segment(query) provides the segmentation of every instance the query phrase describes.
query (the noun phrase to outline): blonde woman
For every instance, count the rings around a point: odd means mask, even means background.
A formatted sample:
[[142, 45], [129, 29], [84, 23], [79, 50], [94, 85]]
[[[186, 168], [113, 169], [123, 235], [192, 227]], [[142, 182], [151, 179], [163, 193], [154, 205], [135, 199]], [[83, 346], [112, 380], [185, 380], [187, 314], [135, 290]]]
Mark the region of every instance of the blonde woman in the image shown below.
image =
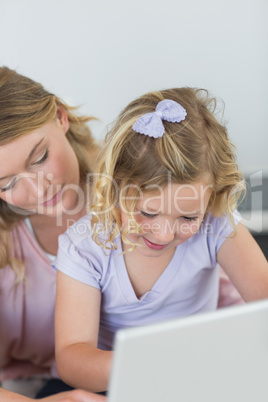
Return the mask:
[[[0, 70], [0, 256], [0, 385], [33, 397], [43, 385], [45, 389], [38, 396], [45, 395], [69, 388], [58, 379], [54, 361], [54, 314], [56, 275], [50, 264], [57, 252], [58, 244], [58, 236], [66, 230], [70, 224], [86, 213], [86, 205], [90, 193], [86, 190], [87, 176], [92, 171], [96, 154], [98, 149], [86, 124], [91, 118], [79, 117], [75, 110], [47, 91], [39, 84], [3, 66]], [[105, 397], [91, 395], [81, 390], [75, 390], [49, 397], [46, 400], [55, 401], [67, 400], [74, 401], [100, 401]], [[0, 400], [27, 401], [26, 397], [0, 387]]]

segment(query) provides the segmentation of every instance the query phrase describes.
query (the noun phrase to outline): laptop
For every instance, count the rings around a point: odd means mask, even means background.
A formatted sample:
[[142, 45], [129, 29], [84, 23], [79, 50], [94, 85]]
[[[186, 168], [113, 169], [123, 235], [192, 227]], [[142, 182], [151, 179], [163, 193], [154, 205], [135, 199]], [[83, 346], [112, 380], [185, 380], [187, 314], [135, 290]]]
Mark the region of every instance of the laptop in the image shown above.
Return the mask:
[[199, 314], [188, 317], [146, 326], [118, 330], [116, 335], [113, 360], [109, 386], [108, 402], [254, 402], [268, 402], [268, 388], [267, 384], [268, 370], [268, 299], [238, 306], [230, 307], [212, 312]]

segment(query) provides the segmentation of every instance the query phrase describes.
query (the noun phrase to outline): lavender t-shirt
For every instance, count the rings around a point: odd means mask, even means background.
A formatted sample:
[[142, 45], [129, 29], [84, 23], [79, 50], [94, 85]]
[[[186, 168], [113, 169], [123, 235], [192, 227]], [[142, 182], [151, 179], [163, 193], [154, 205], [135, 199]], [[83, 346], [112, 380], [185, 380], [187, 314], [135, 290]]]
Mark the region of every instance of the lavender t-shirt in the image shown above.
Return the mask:
[[[67, 232], [59, 237], [59, 248], [58, 255], [53, 265], [62, 272], [75, 279], [100, 290], [102, 294], [99, 337], [99, 348], [106, 350], [112, 349], [114, 334], [119, 328], [143, 325], [165, 320], [217, 309], [219, 286], [219, 269], [216, 259], [216, 254], [223, 243], [233, 230], [232, 226], [226, 216], [218, 218], [208, 214], [195, 235], [177, 247], [170, 263], [151, 289], [138, 299], [129, 279], [123, 257], [120, 237], [116, 238], [117, 250], [105, 251], [92, 240], [91, 233], [90, 216], [85, 216], [69, 228]], [[239, 215], [235, 214], [236, 224], [240, 219]]]

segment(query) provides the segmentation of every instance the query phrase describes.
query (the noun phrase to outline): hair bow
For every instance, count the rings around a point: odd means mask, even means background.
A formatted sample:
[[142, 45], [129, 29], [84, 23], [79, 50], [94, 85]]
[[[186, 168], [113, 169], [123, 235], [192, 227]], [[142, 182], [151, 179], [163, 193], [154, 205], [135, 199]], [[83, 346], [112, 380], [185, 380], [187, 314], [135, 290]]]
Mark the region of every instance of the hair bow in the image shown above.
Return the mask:
[[159, 102], [156, 107], [155, 112], [145, 114], [136, 120], [132, 127], [134, 131], [138, 132], [138, 133], [150, 136], [155, 138], [162, 137], [165, 131], [165, 128], [162, 120], [170, 122], [176, 122], [178, 123], [184, 120], [187, 114], [185, 109], [177, 102], [169, 99], [164, 100]]

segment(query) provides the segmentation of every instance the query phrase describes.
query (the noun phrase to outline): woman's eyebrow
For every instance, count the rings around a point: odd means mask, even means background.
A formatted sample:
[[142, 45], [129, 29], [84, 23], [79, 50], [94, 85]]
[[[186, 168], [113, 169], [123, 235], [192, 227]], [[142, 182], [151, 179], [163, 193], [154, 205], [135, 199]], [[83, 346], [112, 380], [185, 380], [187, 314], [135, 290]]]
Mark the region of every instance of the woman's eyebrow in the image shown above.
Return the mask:
[[[44, 139], [44, 137], [39, 141], [37, 141], [39, 142], [35, 144], [31, 150], [26, 160], [26, 163], [30, 160], [32, 156], [38, 147]], [[1, 177], [0, 180], [3, 180], [13, 176], [15, 175], [9, 175], [7, 176]]]
[[44, 137], [37, 143], [36, 143], [30, 152], [26, 160], [27, 163], [31, 158], [34, 153], [38, 147], [44, 139]]

